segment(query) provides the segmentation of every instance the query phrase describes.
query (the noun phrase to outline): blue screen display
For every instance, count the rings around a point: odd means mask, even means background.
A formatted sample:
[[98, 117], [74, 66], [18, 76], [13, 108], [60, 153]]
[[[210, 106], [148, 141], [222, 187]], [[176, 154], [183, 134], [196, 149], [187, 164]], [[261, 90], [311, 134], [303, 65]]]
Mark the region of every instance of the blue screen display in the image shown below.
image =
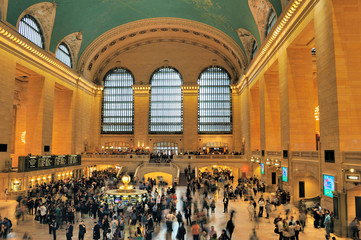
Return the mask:
[[324, 191], [324, 195], [329, 197], [333, 198], [333, 191], [335, 191], [335, 177], [333, 176], [327, 175], [323, 175], [323, 181]]
[[261, 163], [261, 174], [264, 174], [264, 163]]
[[288, 182], [288, 174], [287, 167], [282, 167], [282, 181], [287, 182]]

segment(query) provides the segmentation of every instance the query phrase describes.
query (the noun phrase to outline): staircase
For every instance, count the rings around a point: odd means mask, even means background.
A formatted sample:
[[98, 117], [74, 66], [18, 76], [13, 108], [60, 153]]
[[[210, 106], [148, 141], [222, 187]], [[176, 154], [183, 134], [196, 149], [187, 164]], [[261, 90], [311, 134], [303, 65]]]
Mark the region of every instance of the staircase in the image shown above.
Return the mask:
[[185, 173], [180, 173], [179, 180], [179, 184], [177, 185], [182, 186], [187, 186], [187, 179]]

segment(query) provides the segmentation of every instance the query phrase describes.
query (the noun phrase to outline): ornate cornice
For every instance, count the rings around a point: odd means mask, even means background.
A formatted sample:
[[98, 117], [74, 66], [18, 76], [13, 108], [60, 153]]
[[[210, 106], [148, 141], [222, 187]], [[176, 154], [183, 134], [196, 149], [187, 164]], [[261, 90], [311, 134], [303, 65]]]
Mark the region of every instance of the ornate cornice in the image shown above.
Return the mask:
[[99, 84], [102, 78], [101, 78], [104, 73], [108, 71], [109, 67], [108, 66], [112, 61], [114, 59], [121, 54], [131, 50], [138, 47], [155, 43], [164, 42], [174, 43], [187, 44], [199, 47], [211, 52], [215, 54], [221, 58], [228, 66], [231, 72], [234, 79], [241, 74], [237, 70], [237, 68], [229, 57], [222, 52], [213, 47], [198, 41], [190, 39], [179, 38], [165, 38], [163, 37], [161, 38], [144, 39], [140, 41], [134, 42], [128, 45], [125, 45], [118, 49], [112, 51], [112, 54], [108, 56], [108, 57], [98, 64], [98, 68], [96, 70], [93, 78], [95, 83]]

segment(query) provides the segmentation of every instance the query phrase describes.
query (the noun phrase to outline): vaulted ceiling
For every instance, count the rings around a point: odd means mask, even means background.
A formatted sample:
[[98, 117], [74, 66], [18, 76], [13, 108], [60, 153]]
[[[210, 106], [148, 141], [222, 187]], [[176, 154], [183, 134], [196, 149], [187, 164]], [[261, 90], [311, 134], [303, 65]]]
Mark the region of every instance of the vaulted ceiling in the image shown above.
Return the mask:
[[[245, 60], [239, 59], [237, 51], [241, 52], [245, 56], [249, 56], [248, 50], [249, 46], [244, 46], [245, 42], [242, 38], [243, 34], [241, 31], [250, 33], [260, 46], [264, 37], [262, 27], [260, 22], [265, 22], [265, 4], [269, 8], [273, 8], [278, 16], [282, 13], [282, 0], [56, 0], [54, 7], [55, 16], [50, 38], [47, 49], [54, 53], [59, 43], [66, 37], [76, 33], [81, 32], [82, 38], [81, 44], [76, 53], [76, 58], [82, 59], [82, 54], [94, 59], [94, 56], [87, 52], [98, 38], [120, 26], [155, 18], [190, 20], [215, 29], [229, 38], [227, 42], [232, 42], [239, 49], [235, 50], [231, 47], [230, 57], [237, 55], [239, 65], [244, 65]], [[13, 0], [8, 1], [6, 21], [15, 26], [26, 9], [36, 4], [45, 2], [49, 5], [53, 1], [25, 0]], [[93, 64], [89, 61], [83, 61], [83, 68], [92, 68]], [[178, 27], [180, 31], [184, 30], [181, 22]], [[138, 30], [141, 35], [142, 31], [138, 25]], [[207, 35], [205, 28], [202, 34]], [[107, 45], [112, 46], [113, 41]], [[199, 44], [208, 45], [204, 42]], [[212, 40], [217, 41], [214, 37]], [[101, 44], [97, 44], [102, 48]]]

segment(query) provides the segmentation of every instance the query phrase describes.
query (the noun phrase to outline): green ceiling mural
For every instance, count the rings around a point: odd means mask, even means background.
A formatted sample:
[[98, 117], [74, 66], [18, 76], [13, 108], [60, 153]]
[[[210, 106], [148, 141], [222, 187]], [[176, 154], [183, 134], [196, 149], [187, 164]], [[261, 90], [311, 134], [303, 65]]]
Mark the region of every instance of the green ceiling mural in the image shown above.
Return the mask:
[[[242, 28], [246, 29], [252, 33], [260, 44], [260, 38], [257, 26], [248, 5], [248, 0], [58, 0], [54, 25], [50, 47], [50, 51], [54, 52], [59, 41], [69, 34], [75, 32], [82, 31], [83, 35], [83, 40], [79, 56], [89, 44], [100, 35], [109, 30], [120, 25], [134, 21], [150, 18], [163, 17], [171, 17], [188, 19], [204, 23], [217, 28], [227, 34], [232, 38], [243, 48], [235, 29]], [[15, 26], [20, 14], [30, 6], [43, 1], [35, 0], [11, 0], [8, 4], [7, 21]], [[270, 0], [279, 16], [282, 10], [280, 0]]]

